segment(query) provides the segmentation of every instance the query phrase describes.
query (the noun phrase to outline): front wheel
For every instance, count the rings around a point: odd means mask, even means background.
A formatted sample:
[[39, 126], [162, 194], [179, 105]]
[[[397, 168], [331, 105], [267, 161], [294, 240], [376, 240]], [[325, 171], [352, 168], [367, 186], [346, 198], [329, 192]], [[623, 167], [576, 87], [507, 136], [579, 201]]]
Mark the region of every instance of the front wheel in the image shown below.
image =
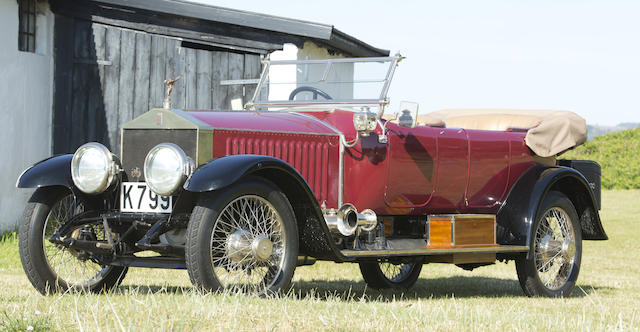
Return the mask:
[[385, 289], [389, 288], [406, 289], [414, 285], [418, 279], [422, 268], [422, 263], [403, 263], [381, 262], [360, 262], [359, 266], [363, 277], [368, 286], [377, 289]]
[[[19, 230], [19, 251], [22, 264], [28, 278], [34, 287], [43, 294], [62, 292], [69, 290], [98, 292], [108, 290], [120, 284], [127, 271], [127, 267], [101, 265], [94, 261], [92, 257], [84, 252], [67, 248], [61, 245], [52, 243], [48, 240], [55, 232], [61, 226], [75, 215], [84, 211], [84, 206], [65, 188], [42, 188], [35, 191], [26, 208]], [[75, 230], [70, 236], [75, 239], [96, 241], [105, 240], [105, 233], [102, 225], [96, 224], [91, 225], [87, 224]]]
[[516, 266], [519, 282], [526, 295], [531, 296], [557, 297], [568, 296], [574, 287], [578, 276], [581, 262], [582, 244], [581, 230], [577, 213], [572, 203], [564, 194], [552, 191], [547, 194], [541, 207], [539, 216], [533, 226], [532, 241], [533, 250], [528, 260], [524, 257], [516, 260]]
[[250, 177], [221, 190], [203, 194], [193, 211], [187, 231], [187, 243], [185, 256], [188, 273], [193, 284], [197, 287], [208, 291], [228, 290], [261, 295], [268, 295], [276, 293], [288, 287], [297, 264], [298, 244], [297, 225], [293, 210], [286, 196], [273, 183], [258, 177]]

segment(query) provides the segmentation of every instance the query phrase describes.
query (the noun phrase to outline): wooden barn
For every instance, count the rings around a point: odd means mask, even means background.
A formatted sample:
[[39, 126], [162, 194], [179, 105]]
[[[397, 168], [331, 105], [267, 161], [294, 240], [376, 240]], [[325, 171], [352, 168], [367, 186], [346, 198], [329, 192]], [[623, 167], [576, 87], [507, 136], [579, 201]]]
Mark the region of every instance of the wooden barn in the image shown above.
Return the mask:
[[51, 9], [55, 13], [54, 54], [55, 61], [53, 117], [54, 121], [53, 144], [54, 153], [70, 152], [86, 141], [101, 141], [114, 150], [119, 151], [119, 126], [153, 107], [161, 107], [165, 92], [163, 81], [167, 78], [182, 77], [175, 85], [172, 99], [174, 108], [225, 109], [241, 107], [252, 92], [253, 85], [234, 84], [232, 80], [255, 79], [260, 76], [260, 57], [283, 48], [286, 43], [294, 44], [306, 54], [323, 55], [313, 48], [325, 48], [327, 54], [338, 56], [368, 56], [385, 55], [389, 52], [373, 48], [327, 25], [177, 1], [112, 0], [90, 1], [51, 0]]
[[0, 220], [0, 232], [15, 224], [28, 194], [11, 188], [20, 172], [30, 164], [51, 154], [71, 153], [80, 145], [89, 141], [100, 141], [113, 151], [119, 151], [119, 129], [121, 125], [151, 108], [162, 106], [165, 92], [163, 81], [168, 78], [180, 77], [174, 88], [172, 99], [174, 108], [203, 109], [239, 109], [252, 93], [261, 70], [260, 58], [269, 54], [286, 59], [365, 56], [386, 56], [389, 52], [369, 45], [336, 29], [330, 25], [175, 0], [0, 0], [0, 41], [4, 46], [0, 53], [0, 70], [6, 83], [0, 92], [0, 107], [8, 111], [1, 112], [0, 155], [14, 157], [7, 164], [9, 171], [0, 183], [0, 209], [9, 212], [6, 220]]

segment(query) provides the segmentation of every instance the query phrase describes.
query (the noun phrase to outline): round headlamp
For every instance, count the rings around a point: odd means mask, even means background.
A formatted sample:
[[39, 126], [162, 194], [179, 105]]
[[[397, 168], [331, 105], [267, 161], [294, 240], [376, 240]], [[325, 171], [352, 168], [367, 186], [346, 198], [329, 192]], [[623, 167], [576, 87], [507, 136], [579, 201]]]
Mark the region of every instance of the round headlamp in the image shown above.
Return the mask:
[[157, 194], [163, 196], [169, 196], [179, 188], [191, 174], [194, 168], [194, 163], [179, 146], [171, 143], [161, 143], [150, 150], [145, 159], [144, 166], [144, 172], [145, 180], [150, 189]]
[[115, 180], [118, 169], [118, 165], [110, 151], [103, 145], [99, 143], [92, 142], [83, 145], [78, 148], [74, 154], [71, 163], [71, 174], [75, 186], [83, 192], [89, 194], [98, 194], [104, 192]]

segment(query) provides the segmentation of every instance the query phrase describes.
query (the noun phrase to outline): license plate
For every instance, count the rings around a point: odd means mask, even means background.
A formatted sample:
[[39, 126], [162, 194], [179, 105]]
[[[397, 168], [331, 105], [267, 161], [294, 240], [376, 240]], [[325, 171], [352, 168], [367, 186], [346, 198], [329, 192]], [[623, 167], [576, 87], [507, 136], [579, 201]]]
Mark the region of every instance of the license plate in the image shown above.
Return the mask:
[[164, 213], [172, 213], [172, 196], [160, 196], [150, 190], [144, 182], [124, 182], [121, 184], [120, 207], [121, 212], [141, 212]]

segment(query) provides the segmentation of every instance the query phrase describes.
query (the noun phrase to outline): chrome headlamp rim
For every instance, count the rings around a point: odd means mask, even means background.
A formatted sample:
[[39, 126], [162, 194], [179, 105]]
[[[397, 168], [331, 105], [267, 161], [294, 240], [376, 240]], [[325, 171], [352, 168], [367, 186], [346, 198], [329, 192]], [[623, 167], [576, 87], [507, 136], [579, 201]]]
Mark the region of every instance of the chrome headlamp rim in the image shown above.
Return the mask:
[[[77, 188], [84, 193], [93, 195], [102, 193], [108, 189], [114, 182], [119, 169], [119, 166], [117, 160], [107, 147], [97, 142], [92, 142], [81, 145], [75, 152], [71, 161], [71, 169], [72, 181]], [[100, 183], [92, 187], [87, 184], [81, 182], [79, 176], [80, 176], [78, 167], [85, 151], [90, 149], [95, 149], [102, 155], [104, 163], [104, 169], [105, 173]]]
[[[180, 146], [172, 143], [160, 143], [152, 148], [147, 154], [144, 161], [143, 170], [145, 178], [145, 182], [151, 191], [162, 196], [169, 196], [174, 193], [184, 184], [188, 177], [192, 174], [195, 167], [193, 159], [188, 156]], [[177, 180], [168, 188], [163, 189], [157, 187], [149, 177], [151, 164], [154, 160], [155, 154], [162, 149], [170, 149], [178, 159], [180, 167]]]

